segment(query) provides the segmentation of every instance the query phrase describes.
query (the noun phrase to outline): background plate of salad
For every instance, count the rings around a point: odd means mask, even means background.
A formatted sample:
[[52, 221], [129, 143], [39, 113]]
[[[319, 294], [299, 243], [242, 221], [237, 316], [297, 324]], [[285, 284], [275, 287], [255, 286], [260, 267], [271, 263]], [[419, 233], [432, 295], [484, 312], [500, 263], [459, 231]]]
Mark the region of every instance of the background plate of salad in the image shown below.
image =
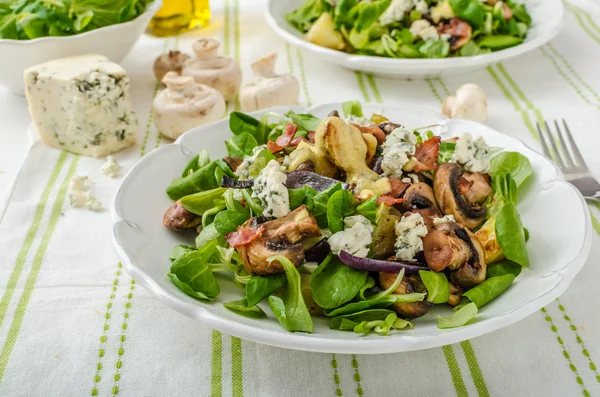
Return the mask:
[[560, 0], [532, 0], [527, 2], [515, 0], [374, 0], [300, 0], [284, 1], [270, 0], [266, 12], [267, 21], [276, 32], [291, 44], [311, 52], [316, 56], [347, 68], [385, 76], [402, 76], [406, 77], [444, 75], [465, 73], [531, 51], [551, 40], [560, 29], [565, 8]]
[[[113, 241], [130, 275], [153, 295], [172, 308], [211, 327], [231, 335], [275, 346], [308, 351], [350, 353], [387, 353], [432, 348], [476, 337], [515, 323], [551, 302], [563, 293], [587, 260], [591, 243], [591, 223], [585, 202], [573, 186], [567, 183], [553, 163], [518, 140], [471, 121], [447, 120], [432, 112], [416, 108], [351, 102], [323, 104], [306, 110], [297, 107], [275, 108], [247, 115], [234, 112], [228, 119], [189, 131], [171, 145], [161, 147], [139, 161], [125, 177], [112, 205]], [[315, 143], [320, 139], [318, 125], [334, 111], [347, 120], [334, 120], [340, 131], [351, 123], [386, 120], [406, 127], [388, 135], [397, 137], [392, 146], [383, 145], [383, 161], [393, 145], [399, 150], [407, 144], [400, 132], [422, 149], [437, 140], [439, 168], [453, 169], [461, 162], [461, 140], [470, 133], [472, 150], [483, 150], [483, 139], [493, 153], [490, 169], [481, 170], [491, 177], [494, 198], [485, 207], [496, 216], [496, 237], [509, 262], [491, 258], [485, 281], [466, 287], [461, 301], [450, 303], [454, 292], [443, 275], [418, 268], [423, 288], [399, 292], [400, 276], [392, 275], [385, 281], [357, 268], [382, 265], [371, 261], [376, 246], [343, 247], [334, 253], [335, 235], [369, 227], [369, 220], [378, 227], [381, 211], [389, 204], [355, 196], [341, 182], [329, 190], [301, 177], [300, 182], [316, 188], [288, 189], [290, 208], [280, 214], [276, 195], [261, 197], [260, 187], [286, 177], [271, 157], [293, 152], [288, 129], [305, 138], [303, 148], [310, 148], [311, 131], [316, 128]], [[303, 263], [310, 248], [290, 251], [287, 258], [271, 257], [272, 262], [259, 260], [252, 276], [244, 272], [243, 255], [256, 258], [261, 252], [232, 248], [262, 239], [270, 228], [292, 214], [297, 224], [306, 225], [305, 208], [319, 225], [319, 234], [329, 233], [331, 253], [313, 266], [290, 263], [301, 254]], [[164, 213], [179, 197], [184, 207], [202, 214], [200, 231], [173, 232], [162, 223]], [[425, 314], [415, 319], [390, 312], [390, 302], [427, 307]], [[450, 231], [460, 237], [457, 225], [446, 219], [434, 227]], [[230, 169], [232, 157], [243, 157], [247, 165], [238, 164], [235, 175]], [[275, 275], [261, 276], [273, 264], [282, 266]], [[473, 232], [485, 231], [489, 218], [483, 226], [463, 224]], [[410, 240], [394, 253], [399, 256], [411, 250]], [[277, 242], [268, 240], [262, 248], [278, 250]], [[258, 173], [254, 180], [240, 177], [245, 172]], [[313, 302], [307, 300], [305, 286], [312, 288]], [[319, 316], [314, 311], [316, 304], [326, 309]], [[473, 155], [469, 168], [480, 168]], [[257, 240], [253, 230], [263, 230]], [[416, 152], [409, 159], [422, 160]], [[339, 243], [350, 241], [342, 234]], [[379, 178], [370, 188], [376, 191]], [[316, 182], [328, 184], [327, 177]]]

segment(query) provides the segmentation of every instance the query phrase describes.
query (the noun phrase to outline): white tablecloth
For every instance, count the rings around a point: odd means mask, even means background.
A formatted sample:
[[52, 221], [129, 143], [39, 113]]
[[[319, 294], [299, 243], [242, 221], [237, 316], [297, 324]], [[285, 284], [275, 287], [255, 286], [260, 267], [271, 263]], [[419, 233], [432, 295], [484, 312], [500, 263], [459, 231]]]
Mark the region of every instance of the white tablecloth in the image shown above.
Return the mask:
[[[403, 354], [357, 356], [305, 353], [260, 345], [224, 335], [167, 308], [135, 284], [120, 265], [111, 243], [111, 223], [108, 210], [97, 213], [72, 208], [68, 202], [68, 182], [73, 174], [88, 175], [95, 181], [93, 192], [107, 207], [120, 181], [107, 178], [98, 170], [103, 161], [62, 153], [38, 143], [34, 145], [20, 168], [29, 144], [26, 131], [29, 122], [25, 100], [0, 91], [0, 185], [5, 199], [14, 176], [21, 169], [0, 224], [0, 396], [84, 396], [88, 395], [163, 396], [197, 395], [202, 396], [363, 396], [587, 396], [600, 395], [600, 344], [599, 235], [595, 235], [590, 260], [562, 298], [517, 324], [485, 336], [453, 346]], [[286, 45], [265, 24], [262, 1], [213, 1], [214, 22], [199, 33], [223, 40], [225, 53], [239, 58], [245, 78], [250, 78], [249, 62], [274, 51], [280, 54], [278, 69], [295, 74], [301, 81], [301, 102], [308, 104], [354, 99], [421, 106], [439, 111], [442, 99], [467, 81], [481, 85], [488, 95], [491, 126], [537, 147], [533, 126], [538, 118], [567, 118], [583, 154], [593, 171], [600, 177], [600, 71], [600, 5], [599, 1], [569, 0], [564, 28], [553, 42], [524, 56], [466, 75], [440, 79], [406, 81], [377, 78], [339, 68]], [[151, 68], [153, 59], [167, 47], [189, 51], [194, 34], [176, 39], [142, 38], [123, 64], [131, 76], [133, 101], [140, 123], [138, 145], [115, 156], [126, 172], [142, 155], [167, 142], [159, 137], [148, 118], [155, 82]], [[593, 217], [600, 219], [599, 209], [590, 207]], [[596, 232], [600, 234], [600, 224], [594, 220]]]

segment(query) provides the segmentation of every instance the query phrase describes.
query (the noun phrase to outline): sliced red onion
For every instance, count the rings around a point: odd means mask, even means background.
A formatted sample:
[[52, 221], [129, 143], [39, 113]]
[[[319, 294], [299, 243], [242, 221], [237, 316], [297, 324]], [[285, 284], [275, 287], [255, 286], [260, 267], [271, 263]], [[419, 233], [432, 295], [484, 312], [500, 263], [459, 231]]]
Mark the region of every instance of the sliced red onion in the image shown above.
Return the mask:
[[253, 185], [253, 181], [249, 180], [239, 180], [224, 175], [222, 178], [221, 183], [221, 187], [228, 188], [242, 189], [251, 188]]
[[406, 274], [415, 274], [422, 270], [427, 270], [427, 267], [421, 266], [414, 264], [403, 262], [399, 262], [366, 258], [364, 258], [352, 255], [345, 251], [341, 251], [339, 255], [340, 261], [350, 267], [360, 270], [364, 270], [377, 272], [398, 273], [404, 268]]
[[[332, 178], [326, 177], [316, 173], [308, 171], [294, 171], [286, 174], [287, 178], [285, 185], [288, 189], [300, 188], [306, 185], [309, 186], [318, 191], [322, 191], [336, 184], [341, 182], [341, 181]], [[343, 189], [349, 189], [349, 185], [342, 182]]]

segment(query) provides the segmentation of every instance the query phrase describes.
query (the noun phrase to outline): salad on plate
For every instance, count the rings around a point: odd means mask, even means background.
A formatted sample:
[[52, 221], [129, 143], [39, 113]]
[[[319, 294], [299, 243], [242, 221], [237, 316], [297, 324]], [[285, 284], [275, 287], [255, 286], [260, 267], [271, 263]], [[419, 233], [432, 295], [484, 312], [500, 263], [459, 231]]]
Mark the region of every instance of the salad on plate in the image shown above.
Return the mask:
[[225, 142], [228, 156], [211, 160], [207, 151], [202, 149], [165, 191], [174, 204], [164, 214], [163, 225], [177, 232], [196, 232], [195, 246], [177, 245], [171, 250], [168, 277], [184, 294], [207, 303], [218, 298], [221, 283], [234, 283], [240, 288], [239, 300], [221, 303], [237, 314], [265, 319], [268, 310], [288, 332], [314, 332], [313, 316], [327, 316], [331, 329], [366, 334], [388, 335], [391, 331], [414, 327], [412, 321], [426, 314], [435, 304], [454, 308], [452, 315], [438, 316], [438, 328], [460, 327], [473, 321], [479, 310], [508, 289], [529, 261], [526, 243], [528, 235], [517, 210], [518, 190], [534, 172], [528, 159], [520, 153], [489, 147], [482, 137], [465, 134], [445, 141], [430, 130], [439, 130], [439, 126], [409, 129], [380, 114], [364, 115], [359, 101], [344, 102], [341, 113], [334, 109], [325, 119], [289, 111], [285, 114], [267, 113], [257, 118], [234, 111], [230, 117], [231, 139]]
[[288, 23], [303, 34], [306, 40], [320, 46], [355, 54], [396, 58], [441, 58], [479, 55], [520, 45], [526, 37], [532, 21], [524, 3], [514, 0], [324, 0], [306, 0], [300, 7], [284, 16]]

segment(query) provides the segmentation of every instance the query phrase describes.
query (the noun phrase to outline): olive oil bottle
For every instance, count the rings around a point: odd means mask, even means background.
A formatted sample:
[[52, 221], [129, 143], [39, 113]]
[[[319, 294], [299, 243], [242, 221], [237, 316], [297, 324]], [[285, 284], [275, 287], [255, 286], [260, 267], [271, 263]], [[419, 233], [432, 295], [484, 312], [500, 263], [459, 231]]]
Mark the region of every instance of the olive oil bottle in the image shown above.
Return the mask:
[[205, 26], [209, 23], [211, 16], [209, 4], [209, 0], [163, 0], [163, 5], [150, 22], [148, 29], [149, 33], [161, 37], [180, 34], [180, 33]]

